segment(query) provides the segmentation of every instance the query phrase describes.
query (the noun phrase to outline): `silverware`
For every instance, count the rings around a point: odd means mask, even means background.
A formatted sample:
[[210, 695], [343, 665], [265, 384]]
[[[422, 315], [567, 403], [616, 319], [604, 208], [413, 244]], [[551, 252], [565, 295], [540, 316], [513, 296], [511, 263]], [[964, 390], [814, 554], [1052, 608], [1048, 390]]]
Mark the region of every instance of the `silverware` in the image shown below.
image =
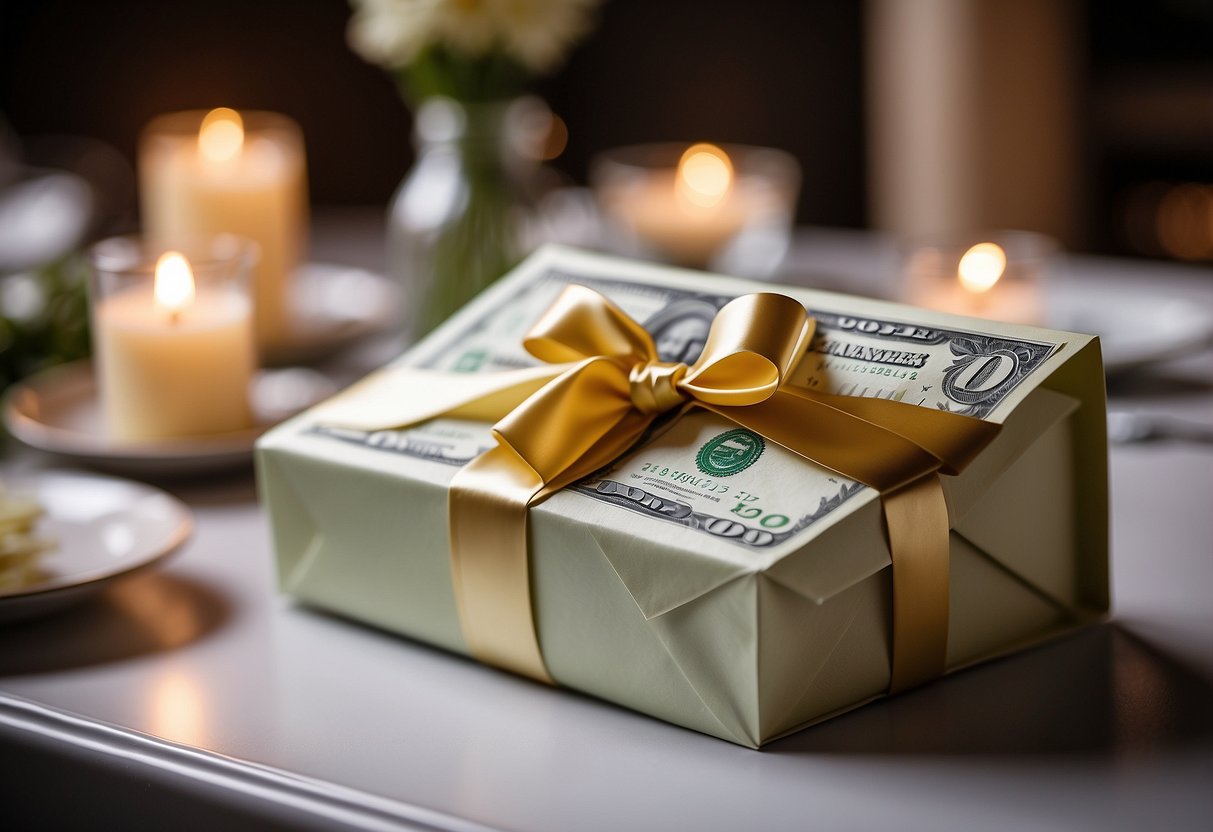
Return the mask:
[[1108, 437], [1110, 442], [1120, 444], [1154, 441], [1172, 440], [1202, 443], [1213, 443], [1213, 424], [1192, 421], [1168, 415], [1122, 411], [1109, 411], [1108, 416]]

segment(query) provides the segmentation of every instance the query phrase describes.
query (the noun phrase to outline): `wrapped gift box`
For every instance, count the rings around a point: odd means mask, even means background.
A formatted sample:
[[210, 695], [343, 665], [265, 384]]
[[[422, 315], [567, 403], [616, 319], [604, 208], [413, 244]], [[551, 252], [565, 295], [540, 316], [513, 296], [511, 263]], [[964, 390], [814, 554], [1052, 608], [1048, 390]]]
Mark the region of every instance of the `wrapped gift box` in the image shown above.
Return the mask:
[[[826, 470], [707, 411], [691, 409], [606, 468], [529, 509], [531, 603], [542, 657], [556, 683], [752, 748], [888, 693], [892, 644], [890, 551], [877, 492]], [[1090, 336], [956, 317], [889, 303], [663, 268], [549, 247], [536, 254], [399, 359], [394, 366], [474, 375], [533, 365], [520, 343], [526, 330], [568, 283], [596, 288], [647, 327], [665, 361], [694, 360], [712, 316], [728, 299], [753, 291], [777, 291], [800, 300], [817, 321], [817, 336], [793, 375], [797, 383], [847, 395], [891, 398], [926, 408], [953, 410], [1003, 425], [1001, 432], [959, 476], [943, 478], [951, 528], [947, 671], [1023, 648], [1102, 616], [1108, 607], [1105, 404], [1098, 341]], [[324, 405], [276, 427], [257, 444], [259, 483], [272, 525], [281, 589], [304, 602], [456, 652], [468, 653], [453, 588], [447, 520], [448, 485], [460, 467], [494, 444], [486, 423], [442, 418], [405, 430], [356, 428], [334, 423]], [[399, 395], [425, 398], [428, 389], [415, 386]]]

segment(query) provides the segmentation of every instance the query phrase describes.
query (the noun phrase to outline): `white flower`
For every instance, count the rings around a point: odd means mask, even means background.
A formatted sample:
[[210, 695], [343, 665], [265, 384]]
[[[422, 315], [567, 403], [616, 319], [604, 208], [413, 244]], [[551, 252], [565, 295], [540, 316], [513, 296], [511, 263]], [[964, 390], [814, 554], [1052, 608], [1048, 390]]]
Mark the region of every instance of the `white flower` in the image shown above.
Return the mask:
[[427, 46], [440, 44], [466, 57], [479, 57], [498, 49], [533, 72], [548, 71], [559, 62], [572, 44], [590, 28], [590, 14], [600, 0], [350, 0], [355, 10], [348, 29], [348, 39], [352, 48], [369, 61], [394, 68], [406, 66]]
[[495, 19], [502, 46], [506, 53], [534, 72], [543, 72], [551, 69], [560, 62], [573, 43], [590, 29], [592, 11], [598, 0], [484, 0], [484, 4]]
[[477, 57], [490, 52], [498, 38], [498, 25], [489, 7], [493, 4], [485, 0], [447, 0], [441, 4], [436, 27], [437, 39], [457, 52], [470, 57]]
[[354, 11], [347, 30], [347, 40], [351, 48], [369, 62], [395, 68], [406, 66], [426, 47], [436, 40], [444, 0], [352, 0]]

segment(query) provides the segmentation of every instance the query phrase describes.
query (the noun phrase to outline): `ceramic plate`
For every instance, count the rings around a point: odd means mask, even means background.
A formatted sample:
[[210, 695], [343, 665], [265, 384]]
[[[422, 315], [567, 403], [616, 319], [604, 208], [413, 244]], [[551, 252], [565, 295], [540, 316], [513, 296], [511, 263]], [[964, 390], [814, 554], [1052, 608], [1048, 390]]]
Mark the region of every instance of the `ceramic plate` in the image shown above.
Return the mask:
[[1049, 325], [1056, 328], [1100, 336], [1106, 373], [1116, 374], [1169, 359], [1180, 358], [1213, 345], [1213, 310], [1182, 298], [1159, 296], [1143, 292], [1099, 294], [1088, 289], [1056, 292], [1049, 297], [1051, 311]]
[[298, 368], [261, 371], [255, 378], [250, 392], [257, 425], [244, 431], [168, 440], [141, 442], [115, 442], [105, 432], [91, 361], [83, 361], [52, 368], [11, 386], [3, 399], [3, 420], [10, 433], [25, 444], [109, 471], [139, 476], [167, 477], [193, 475], [246, 466], [251, 460], [255, 439], [272, 424], [335, 393], [335, 384], [314, 371]]
[[177, 550], [192, 533], [192, 518], [187, 506], [164, 492], [144, 484], [90, 474], [51, 471], [0, 476], [11, 493], [35, 497], [46, 511], [36, 526], [37, 535], [55, 540], [55, 547], [42, 555], [38, 562], [39, 578], [21, 587], [0, 589], [0, 622], [38, 616], [62, 609], [103, 588], [108, 582], [149, 566]]
[[307, 263], [296, 274], [292, 289], [292, 334], [286, 342], [263, 351], [263, 361], [273, 365], [310, 363], [323, 358], [365, 336], [392, 328], [399, 321], [401, 306], [400, 292], [396, 283], [380, 275], [354, 267], [320, 263]]

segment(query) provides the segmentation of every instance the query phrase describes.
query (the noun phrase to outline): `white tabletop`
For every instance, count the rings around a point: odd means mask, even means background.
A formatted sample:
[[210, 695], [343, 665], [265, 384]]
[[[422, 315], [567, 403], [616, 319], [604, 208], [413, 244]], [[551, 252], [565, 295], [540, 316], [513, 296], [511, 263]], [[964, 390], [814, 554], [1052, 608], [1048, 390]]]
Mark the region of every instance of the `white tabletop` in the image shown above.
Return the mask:
[[[0, 760], [30, 759], [23, 788], [42, 782], [49, 800], [86, 769], [110, 784], [82, 794], [100, 807], [87, 817], [167, 818], [183, 805], [192, 809], [176, 826], [240, 828], [272, 821], [295, 828], [611, 830], [630, 829], [1209, 829], [1213, 814], [1213, 444], [1156, 442], [1117, 446], [1111, 450], [1114, 612], [1111, 621], [1039, 648], [962, 673], [908, 694], [878, 702], [755, 752], [669, 725], [584, 696], [538, 685], [381, 632], [293, 605], [275, 596], [268, 532], [250, 475], [166, 485], [196, 512], [197, 532], [185, 549], [161, 568], [132, 577], [73, 611], [0, 629]], [[1203, 352], [1113, 384], [1113, 405], [1213, 421], [1213, 353]], [[1068, 272], [1076, 284], [1111, 293], [1143, 284], [1213, 307], [1213, 271], [1154, 263], [1073, 257]], [[827, 273], [861, 291], [889, 251], [866, 234], [816, 230], [798, 237], [793, 272]], [[331, 260], [362, 250], [376, 229], [335, 219], [318, 253]], [[17, 464], [43, 467], [54, 460], [19, 452]]]

